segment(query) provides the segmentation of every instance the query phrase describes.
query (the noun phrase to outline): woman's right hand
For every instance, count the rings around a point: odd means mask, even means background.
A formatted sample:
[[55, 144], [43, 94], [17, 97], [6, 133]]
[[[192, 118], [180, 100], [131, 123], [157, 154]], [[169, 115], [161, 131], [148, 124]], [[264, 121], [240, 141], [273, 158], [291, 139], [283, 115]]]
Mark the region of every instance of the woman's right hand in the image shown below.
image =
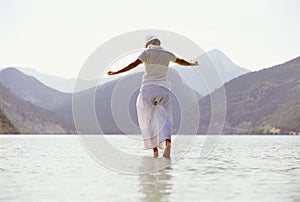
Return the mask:
[[115, 71], [114, 71], [110, 71], [106, 73], [109, 75], [114, 75], [119, 73]]

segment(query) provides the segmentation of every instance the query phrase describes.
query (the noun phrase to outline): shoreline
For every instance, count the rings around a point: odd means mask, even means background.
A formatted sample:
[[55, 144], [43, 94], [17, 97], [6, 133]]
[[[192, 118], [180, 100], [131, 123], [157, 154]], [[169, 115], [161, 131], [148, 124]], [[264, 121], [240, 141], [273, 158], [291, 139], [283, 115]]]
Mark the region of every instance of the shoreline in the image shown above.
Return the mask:
[[[171, 136], [175, 136], [196, 136], [300, 136], [300, 134], [175, 134]], [[128, 134], [69, 134], [65, 133], [67, 134], [0, 134], [0, 138], [2, 136], [78, 136], [93, 135], [112, 136], [127, 136]], [[132, 135], [137, 136], [142, 134], [129, 134], [131, 137]]]

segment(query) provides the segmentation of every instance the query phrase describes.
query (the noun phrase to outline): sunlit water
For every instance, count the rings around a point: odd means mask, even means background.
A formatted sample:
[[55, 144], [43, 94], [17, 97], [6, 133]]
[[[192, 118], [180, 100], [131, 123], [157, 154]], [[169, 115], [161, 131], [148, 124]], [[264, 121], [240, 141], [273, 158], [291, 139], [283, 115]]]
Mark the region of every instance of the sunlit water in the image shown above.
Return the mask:
[[[122, 174], [103, 167], [90, 156], [82, 145], [77, 136], [68, 136], [48, 135], [36, 136], [30, 135], [22, 136], [0, 136], [0, 201], [77, 201], [270, 201], [274, 202], [279, 201], [300, 201], [300, 136], [222, 136], [214, 150], [207, 159], [200, 158], [201, 148], [206, 136], [197, 136], [196, 140], [183, 157], [178, 162], [171, 158], [172, 165], [160, 171], [151, 174], [137, 175]], [[142, 151], [142, 145], [135, 145], [125, 144], [130, 140], [125, 136], [107, 136], [108, 141], [117, 143], [126, 153], [137, 153], [147, 159], [151, 159], [151, 151]]]

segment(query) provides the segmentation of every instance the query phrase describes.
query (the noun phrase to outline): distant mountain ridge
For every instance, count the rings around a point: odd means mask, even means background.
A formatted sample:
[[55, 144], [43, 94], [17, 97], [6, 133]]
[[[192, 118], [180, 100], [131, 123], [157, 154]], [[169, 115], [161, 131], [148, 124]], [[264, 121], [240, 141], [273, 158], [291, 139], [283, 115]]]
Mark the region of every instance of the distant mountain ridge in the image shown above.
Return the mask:
[[[129, 74], [115, 79], [99, 86], [73, 94], [60, 92], [45, 85], [33, 77], [25, 74], [14, 68], [8, 68], [0, 72], [0, 131], [4, 131], [1, 123], [7, 123], [6, 131], [18, 131], [22, 133], [74, 133], [72, 96], [76, 97], [83, 106], [83, 109], [87, 109], [87, 104], [95, 105], [96, 116], [104, 133], [139, 133], [137, 122], [135, 103], [142, 76], [142, 72]], [[300, 134], [300, 57], [279, 65], [255, 72], [249, 72], [233, 79], [224, 84], [227, 99], [225, 125], [223, 133], [228, 134]], [[198, 106], [200, 110], [200, 120], [198, 133], [206, 134], [211, 120], [211, 97], [220, 95], [221, 89], [216, 89], [210, 94], [204, 97], [194, 91], [182, 81], [181, 75], [173, 66], [167, 75], [172, 84], [172, 88], [178, 94], [172, 98], [174, 105], [174, 132], [186, 133], [191, 132], [191, 126], [194, 122], [191, 118], [182, 123], [182, 129], [178, 128], [181, 122], [182, 113], [194, 115]], [[84, 115], [80, 116], [86, 124], [77, 128], [84, 133], [93, 133], [95, 128], [90, 127], [88, 119]], [[125, 124], [120, 128], [113, 118], [127, 120], [126, 113], [130, 114], [131, 124]], [[223, 107], [217, 102], [214, 109], [217, 113]], [[114, 107], [117, 112], [112, 113], [112, 101], [115, 103]], [[179, 104], [188, 108], [181, 112]], [[218, 126], [223, 123], [217, 121], [211, 125]], [[200, 62], [210, 62], [208, 56]], [[93, 98], [95, 102], [89, 103], [87, 98]], [[183, 98], [181, 104], [176, 101], [179, 97]], [[191, 100], [196, 98], [196, 106]], [[91, 114], [88, 110], [83, 113]], [[135, 87], [136, 91], [132, 92]]]
[[[73, 92], [74, 87], [76, 80], [75, 78], [65, 78], [53, 75], [52, 75], [41, 73], [32, 68], [18, 67], [13, 67], [11, 68], [15, 68], [19, 70], [25, 74], [29, 76], [33, 76], [34, 77], [45, 85], [52, 88], [62, 92], [68, 93]], [[81, 81], [84, 82], [88, 82], [86, 81]]]
[[[241, 67], [232, 62], [223, 52], [218, 49], [214, 49], [210, 51], [209, 50], [208, 54], [217, 67], [219, 72], [220, 72], [220, 76], [224, 83], [230, 80], [239, 76], [247, 73], [250, 72], [248, 69]], [[197, 59], [201, 61], [201, 57], [200, 57]]]
[[[41, 73], [32, 68], [18, 67], [7, 67], [9, 68], [13, 68], [17, 69], [25, 74], [29, 76], [32, 76], [45, 85], [58, 91], [65, 93], [69, 93], [78, 92], [89, 89], [90, 88], [95, 87], [95, 80], [85, 80], [77, 78], [65, 78], [57, 76]], [[103, 83], [115, 79], [114, 77], [106, 77], [101, 80], [101, 84], [103, 81]], [[76, 84], [76, 83], [79, 84], [75, 90], [74, 88]], [[2, 68], [2, 70], [8, 69], [6, 68]]]
[[0, 72], [0, 83], [11, 90], [14, 94], [18, 96], [24, 100], [29, 102], [39, 107], [52, 111], [52, 108], [60, 105], [64, 103], [66, 99], [70, 99], [71, 95], [67, 93], [63, 93], [54, 89], [50, 88], [41, 82], [36, 79], [35, 77], [27, 75], [23, 73], [15, 68], [6, 68]]
[[[199, 67], [184, 67], [176, 65], [172, 65], [173, 68], [177, 70], [185, 82], [192, 88], [202, 95], [206, 95], [210, 92], [206, 88], [204, 83], [201, 79], [198, 74], [195, 74], [195, 68], [200, 74], [204, 74], [203, 72], [210, 72], [210, 66], [206, 67], [205, 64], [213, 62], [220, 73], [220, 77], [222, 84], [227, 81], [231, 79], [246, 73], [250, 71], [240, 67], [235, 64], [221, 51], [217, 49], [212, 50], [207, 52], [204, 57], [203, 55], [196, 59], [199, 61], [200, 65]], [[80, 89], [76, 89], [76, 92], [82, 91], [94, 87], [96, 82], [94, 80], [90, 81], [79, 79], [73, 78], [67, 79], [62, 77], [44, 74], [30, 68], [12, 67], [17, 69], [29, 76], [33, 76], [34, 77], [45, 85], [49, 87], [65, 93], [70, 93], [74, 92], [74, 87], [76, 82], [80, 83]], [[101, 84], [115, 79], [118, 77], [106, 77], [102, 79]], [[220, 86], [217, 86], [210, 90], [218, 88]]]
[[[221, 51], [217, 49], [215, 49], [210, 51], [195, 59], [199, 62], [199, 66], [191, 67], [187, 67], [175, 65], [173, 66], [180, 74], [187, 84], [198, 92], [202, 95], [206, 95], [212, 92], [218, 88], [226, 82], [232, 79], [247, 73], [250, 71], [235, 64]], [[209, 85], [209, 79], [213, 79], [217, 81], [214, 85]]]

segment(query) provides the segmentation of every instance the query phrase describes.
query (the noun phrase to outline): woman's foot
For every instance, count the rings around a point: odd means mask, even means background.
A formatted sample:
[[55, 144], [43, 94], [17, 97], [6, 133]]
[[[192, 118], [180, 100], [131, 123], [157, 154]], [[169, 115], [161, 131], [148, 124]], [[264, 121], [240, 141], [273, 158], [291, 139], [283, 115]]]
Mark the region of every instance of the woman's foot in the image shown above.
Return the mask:
[[153, 157], [156, 158], [160, 157], [159, 156], [159, 155], [158, 151], [157, 151], [153, 153]]
[[158, 158], [159, 156], [158, 150], [157, 147], [155, 148], [153, 148], [153, 156], [154, 158]]
[[164, 152], [163, 157], [168, 158], [170, 158], [171, 150], [171, 142], [172, 141], [168, 140], [166, 142], [166, 147]]

